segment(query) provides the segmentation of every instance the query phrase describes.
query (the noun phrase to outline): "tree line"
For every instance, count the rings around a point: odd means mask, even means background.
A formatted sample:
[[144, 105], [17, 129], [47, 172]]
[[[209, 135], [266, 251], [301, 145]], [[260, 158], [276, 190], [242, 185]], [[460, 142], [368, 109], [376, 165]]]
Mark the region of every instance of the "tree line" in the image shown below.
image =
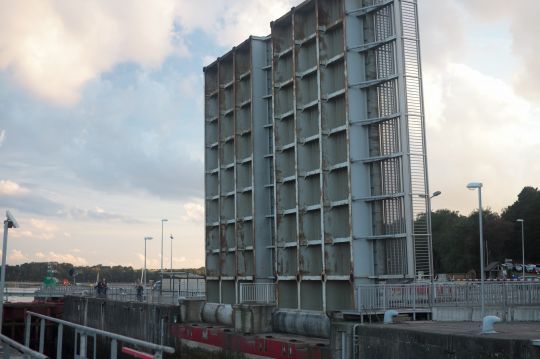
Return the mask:
[[[6, 265], [6, 281], [24, 282], [42, 282], [47, 274], [49, 264], [51, 264], [55, 277], [62, 281], [66, 279], [71, 282], [88, 282], [92, 283], [96, 281], [99, 273], [99, 278], [106, 278], [108, 282], [123, 282], [132, 283], [141, 278], [141, 269], [136, 269], [130, 266], [104, 266], [100, 265], [88, 266], [74, 266], [69, 263], [47, 262], [33, 262], [17, 265]], [[147, 269], [147, 281], [158, 280], [160, 277], [160, 270]], [[198, 274], [204, 274], [204, 267], [199, 268], [177, 269], [173, 271], [187, 271]]]
[[[513, 263], [521, 263], [522, 251], [521, 223], [515, 221], [519, 219], [524, 219], [525, 249], [525, 264], [533, 263], [540, 264], [540, 192], [538, 188], [526, 187], [519, 193], [517, 200], [511, 205], [502, 210], [500, 214], [489, 209], [483, 210], [483, 233], [488, 262], [498, 261], [502, 263], [506, 259], [513, 259]], [[478, 210], [466, 216], [462, 215], [456, 211], [442, 209], [432, 213], [432, 232], [434, 273], [462, 273], [474, 270], [479, 273], [480, 263], [479, 254], [480, 252]]]

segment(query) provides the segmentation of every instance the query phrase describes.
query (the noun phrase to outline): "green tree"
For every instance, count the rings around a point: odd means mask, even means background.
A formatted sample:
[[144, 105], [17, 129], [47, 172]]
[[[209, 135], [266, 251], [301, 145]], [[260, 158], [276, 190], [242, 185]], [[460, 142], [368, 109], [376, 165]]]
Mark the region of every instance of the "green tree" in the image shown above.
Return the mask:
[[540, 192], [538, 188], [530, 187], [524, 187], [518, 196], [517, 201], [502, 211], [501, 217], [505, 219], [508, 223], [513, 223], [512, 230], [506, 243], [505, 249], [510, 257], [521, 262], [521, 224], [514, 222], [518, 219], [524, 219], [525, 241], [525, 255], [526, 261], [534, 263], [540, 263]]

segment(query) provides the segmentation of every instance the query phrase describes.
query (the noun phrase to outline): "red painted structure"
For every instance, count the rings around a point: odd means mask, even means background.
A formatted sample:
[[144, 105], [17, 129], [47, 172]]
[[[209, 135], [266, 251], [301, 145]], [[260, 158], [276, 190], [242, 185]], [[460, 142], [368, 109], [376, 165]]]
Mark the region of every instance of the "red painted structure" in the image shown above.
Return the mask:
[[221, 350], [225, 351], [242, 353], [250, 356], [262, 358], [291, 359], [309, 359], [307, 358], [319, 359], [330, 358], [328, 344], [328, 340], [324, 339], [310, 338], [273, 333], [253, 335], [244, 335], [236, 333], [230, 328], [200, 324], [175, 324], [170, 326], [169, 330], [171, 335], [180, 339], [187, 345], [191, 347], [216, 351]]
[[136, 358], [145, 359], [152, 359], [155, 357], [151, 354], [150, 354], [132, 349], [133, 348], [122, 347], [121, 352]]

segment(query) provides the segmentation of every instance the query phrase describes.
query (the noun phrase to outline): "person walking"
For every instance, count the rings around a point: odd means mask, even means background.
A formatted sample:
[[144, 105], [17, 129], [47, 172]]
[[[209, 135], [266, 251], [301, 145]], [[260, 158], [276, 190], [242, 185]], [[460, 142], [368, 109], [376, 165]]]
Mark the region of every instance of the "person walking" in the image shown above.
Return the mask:
[[107, 288], [108, 290], [107, 282], [105, 278], [103, 278], [102, 283], [102, 293], [104, 298], [108, 297], [107, 296]]
[[138, 280], [136, 284], [136, 286], [137, 300], [141, 302], [143, 301], [143, 293], [144, 289], [140, 281]]
[[101, 297], [102, 291], [102, 282], [100, 281], [98, 281], [95, 287], [96, 291], [96, 295], [97, 297]]

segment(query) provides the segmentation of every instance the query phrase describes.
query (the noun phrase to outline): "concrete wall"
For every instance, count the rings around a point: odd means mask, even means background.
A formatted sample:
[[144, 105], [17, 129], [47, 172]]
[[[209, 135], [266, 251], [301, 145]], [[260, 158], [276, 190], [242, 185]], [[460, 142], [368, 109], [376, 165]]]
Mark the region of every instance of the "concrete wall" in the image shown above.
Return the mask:
[[[65, 298], [63, 319], [75, 323], [159, 344], [170, 345], [175, 341], [169, 336], [168, 325], [182, 321], [181, 306], [159, 305], [149, 305], [145, 303], [108, 301], [96, 298], [85, 298], [69, 296]], [[106, 350], [108, 343], [99, 343], [106, 345], [101, 349]], [[64, 343], [69, 344], [65, 337]]]
[[488, 337], [482, 338], [476, 336], [454, 335], [435, 333], [416, 332], [383, 325], [380, 326], [360, 326], [359, 331], [360, 336], [359, 345], [359, 358], [366, 359], [376, 359], [391, 358], [396, 359], [451, 358], [455, 359], [466, 358], [484, 359], [499, 358], [530, 359], [539, 357], [528, 340], [493, 339]]
[[[540, 321], [540, 307], [536, 306], [513, 306], [508, 307], [496, 306], [487, 306], [485, 309], [485, 315], [494, 315], [499, 317], [504, 321]], [[434, 307], [432, 310], [432, 319], [436, 321], [480, 321], [481, 317], [481, 307]]]

